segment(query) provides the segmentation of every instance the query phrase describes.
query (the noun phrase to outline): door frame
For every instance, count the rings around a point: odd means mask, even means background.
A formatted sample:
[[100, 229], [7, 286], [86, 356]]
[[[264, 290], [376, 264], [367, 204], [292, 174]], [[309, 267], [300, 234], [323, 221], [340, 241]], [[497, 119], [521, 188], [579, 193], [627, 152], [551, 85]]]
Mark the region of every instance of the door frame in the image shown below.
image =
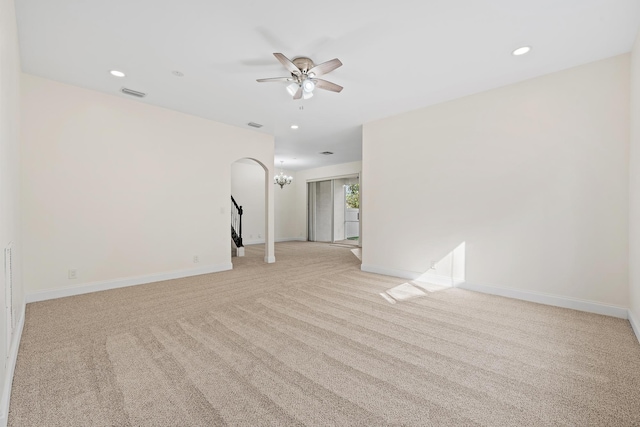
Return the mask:
[[[362, 187], [361, 172], [349, 174], [311, 179], [306, 180], [306, 221], [307, 241], [317, 241], [310, 239], [315, 238], [315, 220], [317, 219], [315, 213], [316, 202], [315, 193], [311, 195], [309, 184], [318, 182], [331, 181], [331, 198], [332, 202], [331, 217], [331, 238], [330, 243], [335, 243], [335, 210], [333, 206], [335, 202], [335, 180], [351, 178], [356, 178], [360, 187], [359, 196], [360, 200], [359, 215], [359, 234], [358, 247], [361, 247], [362, 237], [362, 206], [361, 202], [362, 196]], [[312, 231], [311, 224], [312, 219], [314, 222], [314, 227]], [[313, 213], [311, 210], [311, 206], [313, 203]]]

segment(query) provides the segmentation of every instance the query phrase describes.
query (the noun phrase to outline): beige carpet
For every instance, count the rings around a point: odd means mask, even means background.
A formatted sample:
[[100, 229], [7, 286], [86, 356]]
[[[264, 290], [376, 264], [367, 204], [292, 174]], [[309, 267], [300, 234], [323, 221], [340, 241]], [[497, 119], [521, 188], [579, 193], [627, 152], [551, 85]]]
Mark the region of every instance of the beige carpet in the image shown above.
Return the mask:
[[236, 270], [27, 305], [26, 324], [18, 357], [9, 417], [9, 426], [258, 426], [262, 425], [373, 426], [385, 425], [456, 426], [640, 426], [640, 347], [627, 321], [471, 292], [453, 288], [391, 305], [378, 295], [405, 280], [359, 272], [359, 262], [349, 249], [323, 244], [294, 242], [276, 245], [277, 264], [262, 264], [262, 247], [247, 247], [247, 257], [233, 259]]

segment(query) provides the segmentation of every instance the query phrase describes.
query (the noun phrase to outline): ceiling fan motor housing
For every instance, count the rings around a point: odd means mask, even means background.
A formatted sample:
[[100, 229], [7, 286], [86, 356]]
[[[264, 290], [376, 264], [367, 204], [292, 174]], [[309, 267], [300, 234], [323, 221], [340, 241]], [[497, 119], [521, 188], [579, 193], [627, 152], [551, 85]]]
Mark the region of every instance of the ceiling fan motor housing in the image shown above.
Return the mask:
[[306, 74], [309, 70], [315, 66], [315, 65], [311, 59], [306, 57], [300, 57], [292, 60], [293, 64], [304, 74]]

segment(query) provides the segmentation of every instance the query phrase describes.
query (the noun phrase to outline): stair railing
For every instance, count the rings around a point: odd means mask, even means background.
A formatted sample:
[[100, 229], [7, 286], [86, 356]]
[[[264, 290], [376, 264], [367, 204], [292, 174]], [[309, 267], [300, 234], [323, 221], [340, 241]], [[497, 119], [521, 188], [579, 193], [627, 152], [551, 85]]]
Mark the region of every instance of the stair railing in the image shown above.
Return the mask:
[[231, 197], [231, 234], [235, 244], [237, 248], [243, 247], [242, 238], [242, 222], [243, 208], [237, 204], [232, 195]]

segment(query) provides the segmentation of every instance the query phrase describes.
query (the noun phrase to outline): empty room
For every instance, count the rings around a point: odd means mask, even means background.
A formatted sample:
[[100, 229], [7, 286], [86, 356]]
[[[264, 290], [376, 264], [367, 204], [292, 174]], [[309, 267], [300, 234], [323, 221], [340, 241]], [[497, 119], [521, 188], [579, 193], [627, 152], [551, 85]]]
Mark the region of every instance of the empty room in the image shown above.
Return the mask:
[[494, 0], [294, 3], [277, 0], [263, 2], [0, 0], [0, 240], [3, 250], [0, 303], [0, 426], [640, 426], [640, 0]]

